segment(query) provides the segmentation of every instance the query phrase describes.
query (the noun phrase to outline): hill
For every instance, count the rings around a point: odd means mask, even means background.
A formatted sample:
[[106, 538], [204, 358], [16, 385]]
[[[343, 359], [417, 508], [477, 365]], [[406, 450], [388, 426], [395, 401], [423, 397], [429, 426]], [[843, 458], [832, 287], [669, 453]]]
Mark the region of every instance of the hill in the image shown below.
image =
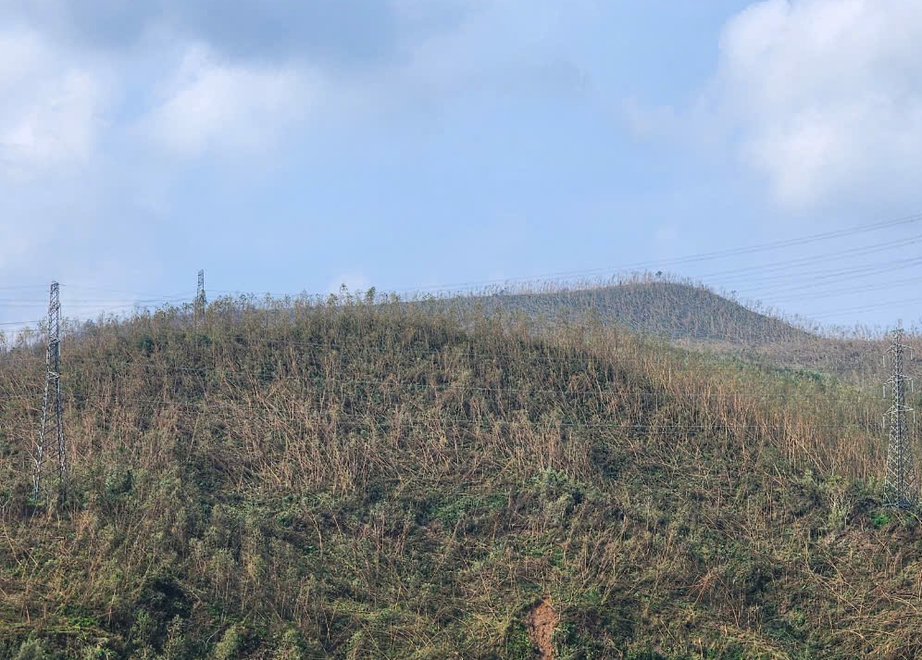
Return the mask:
[[[878, 332], [839, 333], [817, 326], [808, 330], [806, 321], [791, 322], [770, 313], [756, 311], [700, 285], [646, 276], [626, 280], [610, 285], [568, 289], [451, 297], [443, 300], [418, 303], [424, 308], [431, 306], [443, 313], [450, 313], [459, 308], [493, 317], [498, 315], [513, 319], [524, 316], [531, 325], [543, 327], [591, 323], [622, 327], [641, 334], [664, 339], [675, 345], [727, 355], [766, 366], [814, 372], [846, 380], [855, 385], [869, 384], [875, 389], [887, 376], [881, 371], [881, 360], [889, 341]], [[922, 362], [922, 351], [919, 360], [909, 360], [908, 368], [915, 373]], [[922, 345], [912, 333], [908, 339], [911, 345]]]
[[626, 280], [608, 285], [493, 294], [450, 298], [439, 308], [459, 306], [479, 309], [488, 316], [500, 311], [513, 314], [520, 313], [535, 321], [572, 323], [596, 320], [609, 325], [618, 325], [642, 333], [670, 339], [729, 342], [733, 344], [759, 345], [782, 341], [799, 341], [811, 337], [810, 333], [776, 317], [754, 311], [705, 287], [681, 282], [645, 277]]
[[119, 322], [89, 325], [65, 343], [63, 378], [71, 471], [66, 502], [55, 502], [53, 475], [41, 501], [31, 501], [28, 448], [37, 428], [43, 378], [42, 353], [26, 344], [0, 355], [0, 590], [0, 656], [16, 658], [696, 658], [913, 657], [922, 647], [916, 612], [922, 557], [918, 518], [879, 509], [883, 443], [876, 422], [884, 404], [862, 400], [850, 386], [683, 350], [596, 322], [538, 330], [474, 314], [459, 320], [396, 304], [311, 306], [222, 300], [210, 305], [206, 321], [193, 326], [183, 310], [167, 309]]

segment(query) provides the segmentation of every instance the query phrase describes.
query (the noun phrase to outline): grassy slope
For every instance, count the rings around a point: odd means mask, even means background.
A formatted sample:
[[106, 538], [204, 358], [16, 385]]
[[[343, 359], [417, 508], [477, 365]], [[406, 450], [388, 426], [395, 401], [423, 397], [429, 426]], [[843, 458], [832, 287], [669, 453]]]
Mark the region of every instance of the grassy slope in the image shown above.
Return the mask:
[[[638, 278], [611, 285], [569, 290], [534, 291], [506, 294], [484, 295], [416, 303], [421, 309], [456, 310], [459, 306], [485, 315], [502, 314], [527, 318], [531, 323], [544, 327], [596, 322], [626, 328], [695, 350], [717, 353], [764, 365], [827, 374], [856, 384], [877, 383], [886, 378], [881, 367], [881, 357], [887, 349], [887, 341], [872, 337], [834, 336], [818, 328], [808, 331], [774, 316], [754, 311], [703, 287], [676, 281]], [[913, 372], [919, 364], [909, 363], [908, 367]], [[918, 338], [909, 337], [910, 344], [918, 344]]]
[[[611, 285], [586, 288], [526, 292], [497, 295], [479, 295], [463, 299], [470, 306], [478, 305], [486, 315], [502, 310], [508, 313], [521, 312], [532, 318], [555, 320], [563, 318], [568, 322], [596, 319], [606, 324], [617, 324], [639, 332], [666, 338], [757, 345], [785, 341], [802, 341], [811, 336], [807, 332], [775, 317], [753, 311], [704, 287], [674, 281], [649, 279], [631, 279]], [[449, 304], [456, 307], [458, 300], [453, 298]]]
[[196, 335], [174, 311], [100, 328], [66, 344], [66, 415], [73, 467], [70, 502], [58, 511], [29, 508], [25, 447], [34, 435], [42, 376], [41, 354], [24, 350], [0, 356], [0, 522], [0, 642], [12, 658], [31, 635], [47, 652], [66, 650], [68, 657], [227, 658], [535, 658], [525, 627], [530, 610], [547, 597], [562, 617], [554, 638], [559, 658], [908, 657], [922, 649], [917, 607], [922, 583], [920, 529], [912, 516], [876, 520], [881, 443], [875, 434], [880, 402], [854, 404], [855, 391], [831, 381], [786, 375], [652, 344], [608, 328], [559, 329], [547, 338], [498, 319], [462, 324], [394, 306], [302, 309], [293, 320], [264, 309], [213, 304], [205, 331]]
[[[465, 304], [486, 314], [501, 312], [523, 314], [533, 321], [543, 320], [546, 325], [562, 320], [566, 323], [596, 321], [609, 325], [619, 325], [642, 333], [664, 338], [690, 348], [715, 352], [766, 365], [819, 372], [847, 380], [854, 384], [878, 383], [886, 377], [881, 370], [881, 357], [887, 349], [888, 339], [832, 336], [818, 330], [808, 331], [770, 314], [759, 313], [703, 287], [677, 281], [637, 278], [611, 285], [569, 290], [554, 290], [471, 297], [463, 300]], [[922, 361], [922, 345], [916, 336], [907, 340], [915, 346], [920, 359], [907, 365], [910, 371], [917, 371]], [[456, 298], [448, 301], [450, 309], [459, 303]]]

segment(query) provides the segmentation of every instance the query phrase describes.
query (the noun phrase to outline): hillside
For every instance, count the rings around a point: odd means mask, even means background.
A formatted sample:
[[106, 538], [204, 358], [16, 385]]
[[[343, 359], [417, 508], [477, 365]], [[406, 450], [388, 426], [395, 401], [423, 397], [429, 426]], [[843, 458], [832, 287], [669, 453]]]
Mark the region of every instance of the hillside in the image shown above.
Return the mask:
[[648, 278], [635, 278], [607, 285], [565, 289], [554, 289], [452, 298], [447, 301], [448, 307], [463, 306], [480, 309], [484, 314], [491, 315], [501, 311], [514, 314], [521, 313], [533, 320], [570, 323], [597, 320], [608, 325], [618, 325], [638, 332], [671, 339], [728, 342], [734, 344], [759, 345], [782, 341], [801, 341], [811, 337], [809, 333], [773, 316], [759, 313], [703, 287], [681, 282]]
[[[534, 326], [553, 327], [557, 324], [599, 323], [626, 328], [638, 333], [668, 340], [675, 345], [734, 357], [766, 366], [810, 371], [844, 379], [855, 385], [870, 385], [875, 389], [887, 376], [881, 371], [881, 357], [887, 349], [888, 339], [877, 336], [840, 336], [820, 328], [809, 331], [771, 314], [754, 311], [705, 287], [673, 280], [648, 277], [625, 280], [611, 285], [569, 289], [452, 297], [438, 302], [425, 301], [420, 304], [424, 309], [430, 306], [449, 314], [460, 308], [489, 316], [524, 317]], [[922, 352], [917, 351], [918, 358], [907, 365], [911, 372], [920, 371]], [[909, 341], [922, 347], [912, 334]]]
[[66, 503], [29, 501], [28, 449], [38, 422], [43, 374], [42, 351], [23, 346], [0, 355], [0, 516], [0, 657], [157, 658], [796, 658], [911, 657], [922, 649], [917, 594], [922, 585], [922, 534], [916, 517], [879, 510], [883, 442], [877, 424], [884, 402], [863, 400], [851, 387], [690, 352], [597, 323], [540, 332], [479, 316], [447, 318], [399, 305], [311, 306], [223, 301], [211, 304], [206, 321], [194, 327], [183, 310], [165, 310], [121, 322], [91, 325], [64, 345], [65, 414], [72, 471]]

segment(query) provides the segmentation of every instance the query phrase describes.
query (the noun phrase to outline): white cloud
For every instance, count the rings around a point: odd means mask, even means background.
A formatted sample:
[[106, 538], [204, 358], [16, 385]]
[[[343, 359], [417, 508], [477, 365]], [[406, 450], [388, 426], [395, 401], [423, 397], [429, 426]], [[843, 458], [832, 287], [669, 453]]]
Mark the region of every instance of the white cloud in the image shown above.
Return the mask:
[[[546, 0], [523, 21], [518, 0], [464, 5], [463, 18], [451, 30], [426, 31], [402, 45], [401, 57], [382, 65], [355, 71], [325, 68], [323, 63], [294, 58], [286, 62], [253, 60], [227, 60], [206, 42], [186, 43], [182, 57], [161, 70], [154, 101], [144, 111], [134, 130], [170, 154], [194, 158], [211, 154], [247, 154], [272, 150], [295, 131], [317, 130], [327, 118], [362, 120], [384, 112], [446, 105], [460, 93], [486, 91], [492, 94], [568, 94], [584, 91], [589, 82], [582, 71], [564, 58], [551, 56], [554, 50], [548, 39], [568, 11]], [[416, 5], [417, 0], [393, 0], [402, 22], [422, 21], [432, 8]]]
[[740, 153], [745, 162], [767, 178], [779, 203], [792, 208], [809, 208], [850, 192], [872, 188], [884, 196], [905, 188], [908, 177], [915, 179], [922, 171], [916, 163], [922, 143], [922, 9], [922, 5], [901, 0], [770, 0], [753, 5], [726, 24], [721, 40], [719, 68], [710, 93], [719, 118], [738, 133]]
[[0, 116], [0, 179], [21, 182], [42, 174], [54, 167], [84, 164], [90, 158], [97, 138], [101, 131], [110, 94], [107, 71], [78, 62], [56, 49], [39, 35], [28, 30], [20, 29], [0, 33]]
[[800, 211], [860, 201], [870, 205], [887, 202], [920, 203], [916, 182], [922, 174], [918, 153], [922, 152], [922, 4], [903, 0], [767, 0], [753, 4], [727, 22], [720, 37], [717, 69], [694, 104], [683, 109], [645, 108], [630, 99], [622, 105], [622, 116], [634, 134], [707, 147], [729, 145], [743, 165], [764, 179], [776, 203], [789, 210]]
[[0, 276], [27, 279], [48, 264], [35, 256], [44, 251], [52, 251], [52, 236], [65, 241], [75, 225], [86, 223], [95, 197], [89, 184], [94, 175], [92, 164], [99, 140], [106, 129], [106, 118], [113, 98], [111, 68], [67, 52], [38, 32], [22, 26], [11, 25], [0, 29], [0, 186]]
[[208, 152], [234, 150], [249, 152], [270, 149], [284, 134], [286, 130], [309, 116], [316, 105], [322, 89], [321, 78], [303, 67], [284, 66], [233, 65], [219, 61], [202, 44], [189, 47], [179, 67], [168, 76], [161, 93], [161, 100], [142, 121], [144, 132], [169, 151], [179, 155], [196, 156]]
[[[381, 65], [348, 71], [300, 57], [231, 59], [204, 37], [173, 31], [166, 20], [154, 22], [138, 34], [147, 35], [132, 48], [115, 51], [80, 49], [81, 40], [54, 38], [46, 16], [44, 31], [29, 25], [0, 33], [0, 169], [8, 176], [24, 176], [35, 169], [90, 161], [105, 144], [146, 148], [152, 144], [169, 154], [185, 157], [260, 153], [284, 143], [292, 131], [318, 127], [323, 118], [356, 116], [360, 119], [389, 108], [399, 110], [445, 104], [462, 92], [485, 91], [489, 94], [568, 94], [584, 91], [588, 83], [584, 73], [570, 61], [555, 54], [557, 31], [574, 10], [543, 0], [523, 16], [520, 0], [464, 2], [445, 0], [437, 7], [414, 0], [391, 0], [391, 7], [406, 32], [398, 57]], [[65, 6], [49, 5], [46, 13], [63, 20]], [[436, 18], [442, 14], [455, 17], [442, 26]]]
[[[437, 33], [416, 43], [410, 50], [406, 65], [398, 72], [402, 91], [420, 91], [424, 96], [449, 97], [473, 91], [487, 91], [492, 96], [505, 94], [526, 95], [571, 95], [585, 92], [591, 84], [586, 73], [560, 52], [567, 52], [562, 46], [569, 22], [584, 19], [592, 3], [585, 0], [563, 3], [541, 0], [524, 5], [518, 0], [481, 1], [467, 3], [465, 17], [454, 30]], [[409, 12], [419, 0], [403, 0], [403, 10]]]

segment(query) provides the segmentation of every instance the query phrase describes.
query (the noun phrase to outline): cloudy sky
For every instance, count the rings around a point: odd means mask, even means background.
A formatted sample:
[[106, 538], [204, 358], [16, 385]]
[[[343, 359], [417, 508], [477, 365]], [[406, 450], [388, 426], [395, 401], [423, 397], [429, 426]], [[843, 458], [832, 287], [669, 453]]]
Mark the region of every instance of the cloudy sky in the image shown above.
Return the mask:
[[[922, 317], [913, 292], [922, 281], [918, 253], [922, 222], [913, 220], [861, 232], [854, 228], [922, 213], [922, 3], [893, 0], [646, 1], [571, 0], [0, 0], [0, 323], [38, 319], [49, 279], [60, 279], [66, 313], [84, 315], [138, 301], [190, 297], [198, 270], [205, 268], [209, 292], [328, 292], [340, 286], [405, 291], [571, 273], [571, 277], [604, 276], [622, 268], [649, 268], [701, 279], [740, 296], [833, 323], [913, 321]], [[726, 253], [737, 248], [769, 245], [762, 250]]]

